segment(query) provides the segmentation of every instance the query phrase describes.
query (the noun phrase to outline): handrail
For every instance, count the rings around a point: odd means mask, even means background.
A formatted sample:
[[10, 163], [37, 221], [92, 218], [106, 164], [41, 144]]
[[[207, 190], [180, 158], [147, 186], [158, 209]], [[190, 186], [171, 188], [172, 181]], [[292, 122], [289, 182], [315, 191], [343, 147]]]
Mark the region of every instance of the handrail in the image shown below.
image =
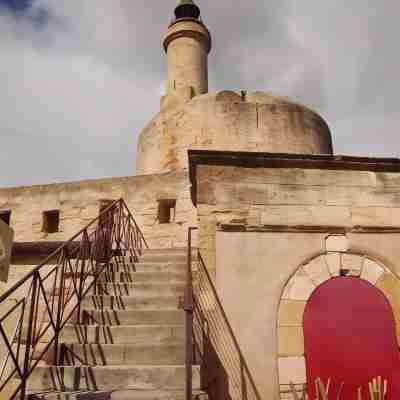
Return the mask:
[[185, 400], [192, 400], [192, 377], [193, 355], [193, 323], [194, 301], [193, 283], [192, 266], [192, 231], [199, 229], [195, 227], [189, 227], [188, 230], [187, 263], [185, 292], [184, 304], [183, 308], [185, 311], [185, 376]]
[[186, 312], [186, 375], [185, 400], [192, 400], [192, 367], [194, 363], [194, 356], [199, 355], [200, 359], [202, 375], [202, 381], [211, 400], [229, 399], [236, 400], [262, 400], [251, 373], [221, 302], [216, 289], [199, 250], [197, 254], [196, 270], [193, 269], [192, 246], [192, 233], [196, 228], [189, 228], [188, 239], [187, 275], [184, 308]]
[[[63, 358], [59, 338], [61, 330], [74, 317], [79, 323], [81, 316], [81, 303], [97, 282], [98, 278], [109, 266], [112, 259], [125, 264], [127, 256], [131, 260], [137, 261], [142, 249], [148, 247], [144, 237], [136, 222], [123, 199], [119, 199], [111, 204], [85, 227], [51, 254], [41, 263], [0, 297], [0, 346], [8, 350], [0, 367], [0, 393], [12, 380], [16, 381], [16, 388], [9, 400], [18, 398], [22, 400], [26, 399], [27, 381], [39, 362], [50, 357], [55, 366]], [[8, 333], [10, 324], [14, 326], [13, 332]], [[45, 337], [45, 342], [40, 342]]]

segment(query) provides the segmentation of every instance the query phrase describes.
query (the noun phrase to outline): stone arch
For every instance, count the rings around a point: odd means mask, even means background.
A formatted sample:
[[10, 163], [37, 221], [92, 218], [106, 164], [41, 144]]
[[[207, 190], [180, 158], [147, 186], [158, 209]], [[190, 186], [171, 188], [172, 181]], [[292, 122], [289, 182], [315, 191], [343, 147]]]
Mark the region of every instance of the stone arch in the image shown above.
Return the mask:
[[285, 286], [280, 299], [277, 324], [278, 353], [278, 370], [280, 394], [281, 399], [292, 398], [289, 383], [293, 382], [300, 391], [306, 382], [306, 368], [304, 352], [303, 315], [307, 302], [316, 288], [326, 281], [339, 276], [350, 276], [365, 280], [380, 290], [387, 298], [392, 308], [395, 319], [397, 340], [400, 344], [400, 279], [396, 276], [383, 264], [365, 254], [356, 254], [348, 251], [347, 240], [345, 236], [335, 236], [330, 244], [331, 236], [327, 240], [327, 251], [303, 263], [290, 278]]

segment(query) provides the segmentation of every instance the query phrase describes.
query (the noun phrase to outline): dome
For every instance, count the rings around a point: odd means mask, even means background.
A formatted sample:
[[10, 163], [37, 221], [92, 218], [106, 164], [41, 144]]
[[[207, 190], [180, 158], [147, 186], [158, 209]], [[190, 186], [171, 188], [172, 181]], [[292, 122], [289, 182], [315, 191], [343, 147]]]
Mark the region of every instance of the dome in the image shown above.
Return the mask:
[[188, 168], [187, 151], [191, 149], [304, 154], [333, 154], [331, 133], [327, 124], [321, 116], [303, 105], [295, 103], [285, 98], [277, 97], [265, 92], [246, 92], [222, 91], [215, 93], [210, 93], [195, 97], [182, 105], [161, 111], [142, 132], [139, 139], [137, 159], [137, 173], [142, 174], [158, 173], [174, 170], [183, 170]]

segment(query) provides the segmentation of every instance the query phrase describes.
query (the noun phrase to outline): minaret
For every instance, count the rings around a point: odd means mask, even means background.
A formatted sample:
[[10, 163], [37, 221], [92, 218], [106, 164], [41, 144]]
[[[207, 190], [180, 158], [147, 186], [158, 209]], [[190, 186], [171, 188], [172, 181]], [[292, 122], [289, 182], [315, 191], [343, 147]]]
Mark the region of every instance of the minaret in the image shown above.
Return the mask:
[[180, 0], [175, 10], [175, 17], [168, 29], [163, 41], [164, 48], [167, 54], [168, 73], [167, 90], [167, 96], [172, 95], [178, 96], [184, 92], [191, 91], [191, 97], [206, 93], [208, 92], [208, 55], [211, 49], [211, 37], [208, 30], [201, 20], [199, 7], [191, 0]]

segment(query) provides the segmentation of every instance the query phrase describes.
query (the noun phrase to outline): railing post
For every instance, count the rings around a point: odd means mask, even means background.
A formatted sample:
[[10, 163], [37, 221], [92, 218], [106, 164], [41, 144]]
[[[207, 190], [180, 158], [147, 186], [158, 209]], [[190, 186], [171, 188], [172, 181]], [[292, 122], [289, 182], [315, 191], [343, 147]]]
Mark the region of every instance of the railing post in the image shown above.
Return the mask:
[[[77, 322], [81, 321], [81, 306], [84, 298], [96, 284], [101, 273], [108, 269], [112, 257], [128, 251], [136, 257], [140, 252], [142, 244], [148, 249], [144, 236], [122, 198], [110, 206], [59, 248], [53, 252], [38, 266], [0, 296], [0, 303], [7, 302], [16, 296], [18, 291], [26, 284], [29, 288], [28, 294], [10, 310], [5, 319], [22, 304], [20, 324], [16, 329], [19, 333], [16, 339], [16, 332], [10, 342], [1, 328], [0, 334], [4, 337], [8, 352], [16, 367], [21, 382], [12, 397], [21, 400], [26, 400], [28, 380], [34, 369], [50, 350], [53, 350], [52, 358], [55, 366], [62, 362], [66, 348], [61, 342], [60, 334], [64, 325], [77, 314]], [[185, 300], [186, 324], [188, 343], [187, 350], [188, 380], [188, 400], [191, 396], [192, 386], [193, 342], [193, 294], [191, 268], [191, 238], [190, 240], [188, 258], [188, 282]], [[42, 337], [46, 337], [47, 343], [43, 352], [34, 350]], [[50, 273], [43, 270], [46, 265], [53, 267]], [[6, 385], [13, 377], [15, 371], [7, 377]], [[45, 312], [49, 313], [49, 321], [44, 320]], [[48, 311], [42, 310], [42, 299]], [[12, 350], [16, 340], [17, 354]], [[45, 282], [50, 282], [53, 287], [49, 289]], [[0, 376], [6, 368], [0, 366]], [[114, 246], [117, 251], [113, 252]], [[76, 260], [75, 264], [70, 262]]]
[[188, 229], [188, 243], [187, 260], [186, 283], [184, 304], [185, 316], [185, 376], [186, 380], [185, 385], [185, 400], [192, 400], [192, 377], [193, 355], [193, 293], [192, 270], [192, 231], [198, 228], [192, 228], [192, 227]]
[[29, 314], [27, 334], [24, 361], [22, 382], [21, 389], [21, 400], [24, 400], [26, 396], [27, 380], [29, 376], [30, 358], [31, 347], [33, 339], [33, 335], [35, 334], [33, 327], [34, 323], [36, 303], [36, 294], [38, 286], [38, 279], [40, 279], [39, 271], [35, 271], [32, 281], [32, 290], [30, 302]]
[[242, 400], [247, 400], [247, 388], [245, 372], [244, 365], [244, 360], [242, 354], [240, 354], [240, 365], [241, 383], [241, 390]]
[[65, 247], [63, 250], [62, 262], [60, 266], [61, 270], [60, 276], [58, 293], [57, 314], [55, 333], [54, 342], [54, 358], [53, 356], [54, 365], [58, 365], [59, 357], [59, 334], [61, 329], [62, 319], [62, 314], [64, 291], [64, 285], [65, 267], [68, 256], [67, 252], [69, 251]]

